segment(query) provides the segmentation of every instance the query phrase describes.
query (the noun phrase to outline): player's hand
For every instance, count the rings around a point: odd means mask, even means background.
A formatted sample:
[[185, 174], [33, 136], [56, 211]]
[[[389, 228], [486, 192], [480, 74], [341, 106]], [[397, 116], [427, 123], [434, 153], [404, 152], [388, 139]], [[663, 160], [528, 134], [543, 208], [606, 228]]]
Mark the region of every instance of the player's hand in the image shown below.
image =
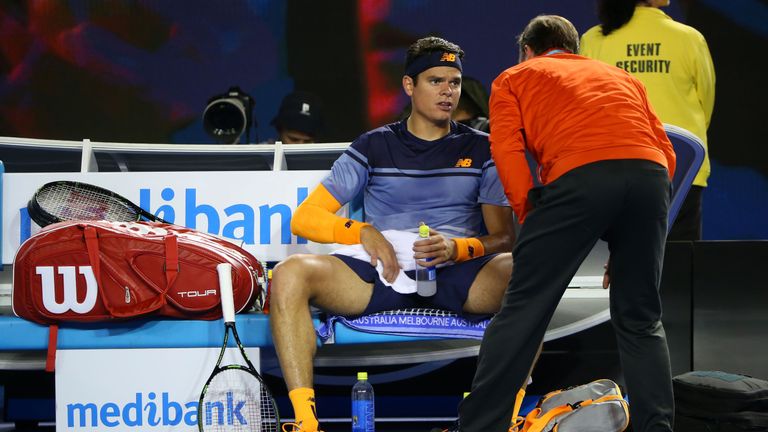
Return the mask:
[[360, 233], [361, 244], [365, 250], [371, 257], [371, 266], [372, 264], [375, 268], [380, 260], [383, 267], [382, 275], [387, 282], [393, 283], [397, 277], [400, 269], [393, 246], [377, 229], [372, 226], [368, 225], [363, 227]]
[[603, 277], [602, 286], [604, 289], [608, 289], [610, 286], [610, 257], [608, 261], [604, 266], [605, 272]]
[[[413, 248], [414, 254], [417, 264], [425, 267], [430, 266], [434, 266], [446, 262], [454, 260], [457, 254], [456, 247], [456, 243], [451, 239], [446, 237], [438, 231], [430, 229], [430, 237], [426, 239], [420, 239], [415, 242]], [[425, 261], [428, 257], [433, 259], [429, 262]]]

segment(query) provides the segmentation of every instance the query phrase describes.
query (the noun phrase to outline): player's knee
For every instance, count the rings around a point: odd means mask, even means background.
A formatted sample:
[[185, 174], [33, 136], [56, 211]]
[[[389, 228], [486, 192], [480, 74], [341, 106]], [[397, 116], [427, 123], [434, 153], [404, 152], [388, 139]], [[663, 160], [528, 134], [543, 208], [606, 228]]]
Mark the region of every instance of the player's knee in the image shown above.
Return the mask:
[[498, 262], [498, 266], [499, 270], [502, 274], [508, 278], [511, 277], [511, 273], [513, 268], [513, 258], [512, 253], [503, 253], [499, 255]]
[[511, 277], [513, 266], [513, 258], [511, 253], [501, 253], [488, 264], [493, 270], [493, 279], [497, 281], [505, 287]]
[[512, 253], [502, 253], [497, 256], [490, 262], [486, 266], [478, 279], [473, 284], [472, 288], [470, 289], [468, 301], [465, 307], [469, 306], [477, 309], [476, 313], [494, 313], [498, 312], [501, 306], [502, 300], [511, 276], [513, 264]]
[[308, 296], [308, 286], [307, 281], [310, 277], [311, 269], [311, 255], [296, 254], [290, 256], [278, 264], [273, 270], [270, 298], [271, 306], [280, 308], [284, 302], [295, 302]]

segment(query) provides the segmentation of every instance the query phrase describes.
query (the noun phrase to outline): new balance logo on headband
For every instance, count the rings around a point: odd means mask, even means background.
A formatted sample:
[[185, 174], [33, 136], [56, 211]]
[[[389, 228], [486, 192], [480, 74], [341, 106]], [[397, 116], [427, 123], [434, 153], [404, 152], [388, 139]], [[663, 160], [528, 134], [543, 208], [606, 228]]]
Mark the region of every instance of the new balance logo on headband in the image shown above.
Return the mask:
[[446, 53], [443, 53], [440, 59], [440, 61], [456, 62], [456, 54], [454, 53], [444, 52]]
[[405, 74], [409, 76], [414, 77], [424, 70], [434, 67], [441, 67], [446, 66], [455, 68], [462, 72], [461, 57], [456, 53], [444, 51], [432, 51], [415, 58], [408, 64], [406, 66]]

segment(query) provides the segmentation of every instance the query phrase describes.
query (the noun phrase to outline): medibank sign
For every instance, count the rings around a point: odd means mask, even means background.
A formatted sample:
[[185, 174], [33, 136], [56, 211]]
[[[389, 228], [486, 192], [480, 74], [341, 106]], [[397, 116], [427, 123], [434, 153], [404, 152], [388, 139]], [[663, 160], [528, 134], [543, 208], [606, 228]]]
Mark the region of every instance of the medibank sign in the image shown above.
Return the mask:
[[[58, 350], [56, 361], [56, 431], [198, 431], [198, 399], [203, 386], [217, 360], [219, 348], [165, 348], [153, 349]], [[228, 426], [236, 430], [245, 430], [250, 417], [246, 414], [254, 409], [236, 393], [224, 395], [220, 401], [208, 401], [203, 410], [203, 423]], [[246, 348], [247, 352], [255, 367], [259, 368], [259, 348]], [[234, 348], [229, 348], [223, 362], [239, 361]]]
[[[308, 195], [308, 187], [297, 187], [292, 194], [281, 197], [277, 202], [263, 202], [256, 205], [244, 202], [232, 203], [222, 207], [201, 198], [196, 188], [186, 188], [181, 191], [168, 187], [161, 189], [158, 195], [151, 189], [140, 189], [140, 207], [147, 209], [167, 221], [190, 228], [204, 230], [211, 234], [242, 241], [246, 245], [279, 243], [285, 245], [293, 243], [290, 228], [292, 212]], [[307, 244], [307, 240], [297, 236], [296, 244]]]
[[239, 242], [248, 251], [263, 261], [279, 261], [294, 253], [329, 253], [335, 246], [320, 245], [291, 234], [290, 223], [295, 211], [327, 173], [323, 171], [267, 171], [263, 172], [233, 172], [165, 173], [155, 172], [133, 173], [75, 173], [60, 175], [29, 173], [4, 175], [3, 233], [15, 233], [3, 237], [3, 258], [10, 263], [21, 241], [38, 230], [26, 212], [26, 204], [36, 189], [49, 181], [60, 180], [74, 180], [92, 184], [114, 191], [151, 212], [170, 222]]
[[100, 404], [86, 401], [66, 404], [67, 428], [80, 430], [84, 428], [138, 428], [160, 426], [176, 426], [182, 424], [189, 426], [197, 426], [197, 400], [183, 402], [172, 400], [168, 392], [136, 392], [133, 400], [125, 403], [108, 401]]
[[104, 428], [134, 428], [142, 430], [146, 427], [166, 426], [193, 427], [198, 426], [198, 421], [202, 420], [205, 425], [228, 426], [234, 428], [247, 428], [252, 420], [246, 413], [255, 411], [254, 402], [238, 398], [233, 392], [228, 392], [221, 401], [206, 401], [203, 413], [203, 419], [198, 418], [198, 401], [174, 401], [167, 391], [160, 393], [151, 391], [146, 393], [138, 392], [132, 401], [122, 404], [118, 402], [106, 402], [100, 405], [92, 402], [76, 402], [67, 404], [67, 428], [81, 430], [85, 428], [99, 429]]

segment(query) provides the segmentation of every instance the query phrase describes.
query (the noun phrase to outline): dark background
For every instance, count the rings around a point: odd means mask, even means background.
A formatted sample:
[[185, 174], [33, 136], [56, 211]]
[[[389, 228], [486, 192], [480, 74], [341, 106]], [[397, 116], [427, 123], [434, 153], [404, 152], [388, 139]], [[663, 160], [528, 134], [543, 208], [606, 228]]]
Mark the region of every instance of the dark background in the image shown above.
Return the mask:
[[[325, 103], [328, 131], [322, 142], [348, 142], [367, 129], [395, 120], [407, 101], [400, 86], [405, 48], [417, 38], [433, 33], [460, 44], [465, 51], [465, 74], [477, 78], [488, 87], [497, 74], [518, 61], [515, 37], [530, 18], [543, 12], [567, 16], [581, 33], [597, 23], [593, 1], [425, 0], [306, 1], [254, 0], [245, 1], [171, 0], [78, 0], [38, 1], [4, 0], [0, 4], [0, 136], [48, 139], [181, 144], [214, 143], [203, 131], [202, 114], [208, 99], [236, 85], [254, 97], [257, 128], [249, 135], [255, 144], [276, 136], [270, 123], [283, 96], [295, 88], [319, 93]], [[704, 239], [768, 239], [768, 143], [761, 132], [766, 118], [766, 50], [768, 39], [768, 4], [765, 0], [674, 0], [666, 13], [702, 31], [709, 44], [717, 74], [716, 106], [708, 137], [713, 170], [704, 197]], [[8, 171], [14, 171], [10, 155], [0, 153]]]

